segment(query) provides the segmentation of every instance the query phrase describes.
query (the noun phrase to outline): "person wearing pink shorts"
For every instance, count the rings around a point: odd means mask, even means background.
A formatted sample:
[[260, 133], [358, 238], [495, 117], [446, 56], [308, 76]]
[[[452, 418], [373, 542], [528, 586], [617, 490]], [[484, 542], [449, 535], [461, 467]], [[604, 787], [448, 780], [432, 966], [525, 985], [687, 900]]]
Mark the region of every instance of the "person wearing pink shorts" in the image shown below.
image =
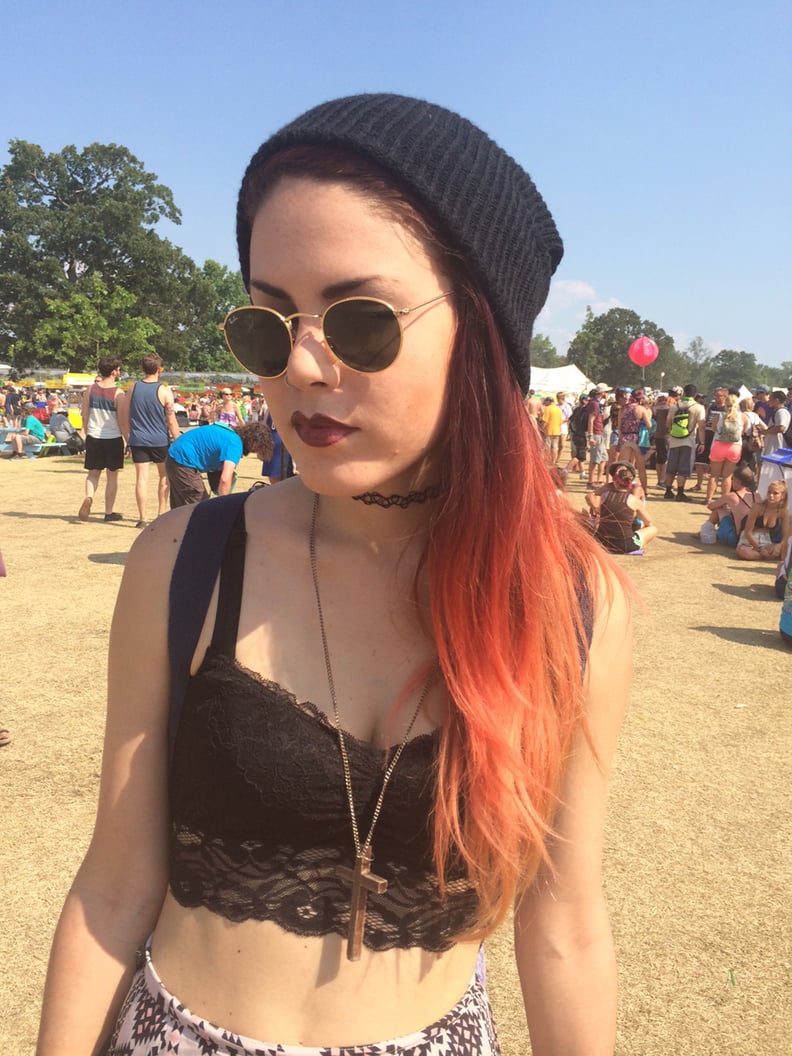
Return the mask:
[[747, 416], [738, 409], [738, 395], [731, 393], [727, 396], [726, 407], [714, 418], [714, 436], [710, 451], [710, 473], [707, 489], [707, 504], [713, 500], [719, 481], [722, 496], [728, 495], [731, 489], [732, 475], [742, 456], [742, 437], [749, 427]]

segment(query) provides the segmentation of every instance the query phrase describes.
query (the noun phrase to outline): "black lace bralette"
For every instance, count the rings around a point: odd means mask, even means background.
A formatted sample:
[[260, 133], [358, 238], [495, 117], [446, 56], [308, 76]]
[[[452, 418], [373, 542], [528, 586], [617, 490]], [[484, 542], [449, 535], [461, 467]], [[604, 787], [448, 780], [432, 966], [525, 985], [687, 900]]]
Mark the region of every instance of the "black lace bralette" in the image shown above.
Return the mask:
[[[321, 710], [236, 663], [231, 642], [223, 642], [226, 617], [219, 607], [214, 639], [199, 670], [189, 681], [176, 738], [170, 774], [171, 794], [170, 887], [174, 898], [185, 907], [204, 907], [232, 921], [270, 920], [291, 933], [308, 936], [347, 935], [350, 906], [350, 886], [335, 876], [338, 865], [352, 867], [355, 855], [336, 730]], [[438, 733], [417, 736], [407, 743], [388, 786], [374, 834], [372, 870], [389, 882], [386, 893], [369, 895], [363, 943], [372, 950], [418, 947], [431, 951], [447, 950], [475, 916], [478, 899], [461, 866], [448, 872], [445, 894], [441, 896], [432, 862], [431, 821]], [[381, 749], [345, 734], [360, 831], [367, 833], [388, 758]]]

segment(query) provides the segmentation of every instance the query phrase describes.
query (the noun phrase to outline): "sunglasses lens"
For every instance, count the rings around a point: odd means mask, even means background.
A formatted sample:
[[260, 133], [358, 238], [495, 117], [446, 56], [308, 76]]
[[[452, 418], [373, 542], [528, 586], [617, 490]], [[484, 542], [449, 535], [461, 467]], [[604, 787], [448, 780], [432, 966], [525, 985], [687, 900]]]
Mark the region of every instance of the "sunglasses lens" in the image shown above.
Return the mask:
[[368, 373], [380, 371], [393, 364], [401, 345], [401, 329], [397, 318], [390, 306], [378, 301], [361, 298], [343, 301], [331, 306], [324, 316], [324, 333], [329, 346], [338, 359], [356, 371]]
[[226, 320], [224, 332], [228, 348], [241, 365], [251, 373], [263, 377], [277, 377], [285, 371], [291, 350], [291, 340], [288, 326], [276, 312], [266, 309], [245, 306], [232, 312]]

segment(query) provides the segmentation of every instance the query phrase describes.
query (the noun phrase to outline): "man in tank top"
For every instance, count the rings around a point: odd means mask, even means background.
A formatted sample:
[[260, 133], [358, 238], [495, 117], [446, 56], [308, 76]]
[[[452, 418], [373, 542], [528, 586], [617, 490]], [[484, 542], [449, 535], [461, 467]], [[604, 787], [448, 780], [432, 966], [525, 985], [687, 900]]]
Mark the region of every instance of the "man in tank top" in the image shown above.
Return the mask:
[[158, 515], [168, 510], [169, 486], [165, 465], [170, 441], [176, 439], [181, 433], [176, 418], [173, 395], [169, 385], [159, 381], [163, 366], [161, 357], [155, 353], [148, 353], [142, 358], [143, 379], [134, 384], [125, 412], [128, 417], [128, 442], [136, 472], [136, 486], [135, 490], [139, 516], [136, 527], [141, 528], [146, 526], [148, 472], [150, 463], [155, 463], [159, 475], [158, 488]]
[[118, 474], [123, 467], [126, 428], [124, 415], [126, 395], [118, 386], [121, 370], [121, 360], [113, 356], [104, 356], [99, 360], [96, 381], [84, 391], [81, 407], [82, 424], [81, 431], [85, 440], [84, 467], [87, 471], [85, 486], [85, 496], [77, 514], [81, 521], [88, 521], [102, 471], [106, 471], [104, 522], [121, 521], [122, 515], [114, 511], [118, 482]]

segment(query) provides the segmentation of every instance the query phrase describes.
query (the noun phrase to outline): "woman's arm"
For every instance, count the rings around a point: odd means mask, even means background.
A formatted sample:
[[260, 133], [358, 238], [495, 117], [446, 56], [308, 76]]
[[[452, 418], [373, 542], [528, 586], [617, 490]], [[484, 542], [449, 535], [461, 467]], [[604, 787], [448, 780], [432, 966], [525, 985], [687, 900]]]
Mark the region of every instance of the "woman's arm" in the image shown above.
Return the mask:
[[706, 506], [711, 512], [725, 507], [730, 513], [738, 501], [733, 492], [712, 499]]
[[652, 523], [650, 514], [644, 498], [634, 495], [632, 497], [636, 505], [634, 507], [641, 519], [644, 526], [649, 527]]
[[747, 545], [755, 549], [759, 549], [758, 545], [752, 533], [759, 515], [764, 509], [764, 503], [760, 501], [754, 503], [749, 512], [743, 530], [745, 538], [743, 545]]
[[603, 604], [596, 620], [587, 673], [586, 705], [589, 730], [596, 757], [582, 731], [577, 736], [561, 789], [561, 805], [554, 823], [555, 835], [550, 846], [554, 872], [544, 868], [515, 910], [515, 949], [534, 1056], [613, 1056], [616, 1018], [616, 965], [609, 920], [603, 892], [601, 865], [607, 784], [617, 739], [629, 698], [632, 662], [630, 606], [619, 583], [612, 583], [613, 601]]
[[168, 583], [186, 517], [183, 510], [165, 516], [138, 538], [129, 555], [114, 614], [110, 639], [107, 718], [98, 810], [92, 841], [66, 900], [54, 938], [46, 984], [38, 1049], [39, 1056], [87, 1056], [96, 1052], [111, 1030], [134, 971], [135, 954], [155, 925], [167, 885], [167, 798], [166, 775], [168, 698], [167, 621]]
[[782, 528], [782, 535], [781, 550], [782, 554], [785, 552], [787, 543], [792, 532], [792, 524], [788, 507], [786, 507], [781, 513], [780, 521]]

